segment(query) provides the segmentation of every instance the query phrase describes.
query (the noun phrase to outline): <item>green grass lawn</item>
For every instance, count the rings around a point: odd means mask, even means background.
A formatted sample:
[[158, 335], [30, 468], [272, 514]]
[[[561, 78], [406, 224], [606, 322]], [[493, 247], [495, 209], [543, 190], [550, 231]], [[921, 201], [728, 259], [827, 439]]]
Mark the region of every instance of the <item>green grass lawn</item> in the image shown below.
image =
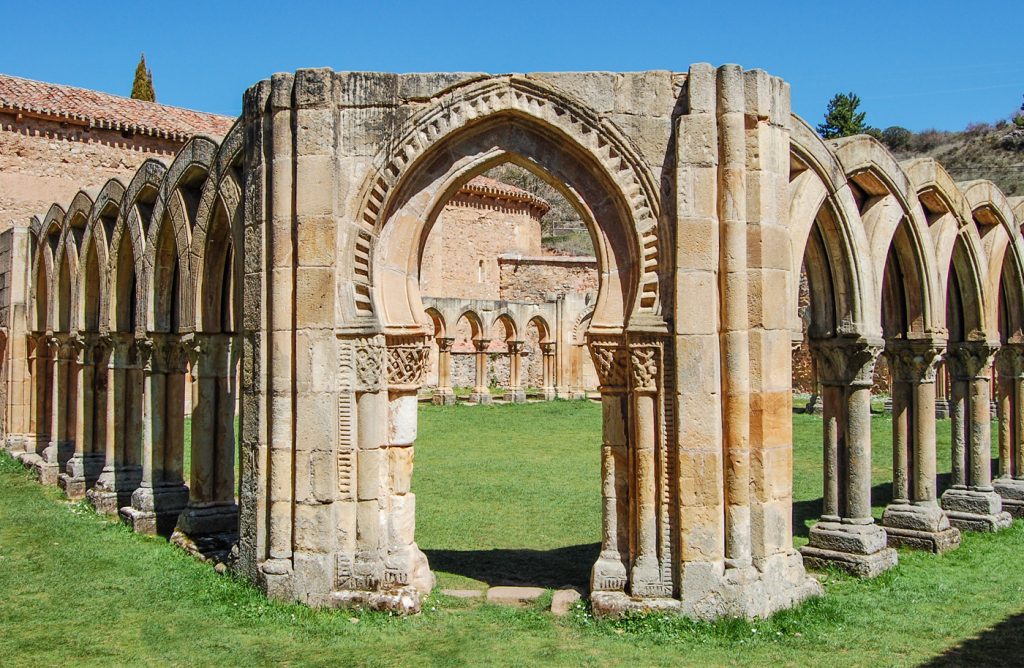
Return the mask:
[[[539, 609], [516, 610], [463, 602], [434, 593], [419, 616], [401, 619], [382, 614], [321, 611], [268, 602], [246, 583], [217, 575], [161, 540], [133, 535], [121, 525], [96, 516], [82, 504], [62, 502], [57, 490], [39, 487], [12, 459], [0, 458], [0, 665], [168, 663], [182, 665], [695, 665], [942, 665], [1016, 663], [1024, 649], [1024, 570], [1016, 567], [1024, 542], [1024, 522], [999, 535], [966, 535], [961, 549], [942, 557], [901, 551], [899, 568], [869, 582], [830, 573], [826, 582], [827, 596], [758, 623], [732, 619], [706, 625], [676, 618], [640, 617], [617, 622], [595, 621], [583, 606], [564, 619]], [[418, 506], [418, 539], [445, 587], [528, 581], [554, 586], [585, 582], [600, 537], [599, 467], [600, 407], [585, 401], [525, 405], [422, 407], [414, 487]], [[799, 534], [820, 507], [820, 417], [795, 415], [795, 495]], [[874, 418], [876, 512], [887, 499], [890, 462], [889, 420]], [[939, 423], [941, 470], [948, 470], [949, 425]]]

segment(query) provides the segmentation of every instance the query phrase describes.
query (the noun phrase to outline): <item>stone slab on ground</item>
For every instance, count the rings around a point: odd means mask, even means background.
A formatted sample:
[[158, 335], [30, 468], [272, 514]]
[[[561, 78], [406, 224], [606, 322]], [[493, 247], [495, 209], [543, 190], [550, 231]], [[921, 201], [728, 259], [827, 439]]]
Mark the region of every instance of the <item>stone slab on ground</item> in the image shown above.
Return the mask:
[[576, 602], [581, 599], [580, 593], [572, 589], [558, 590], [553, 594], [550, 611], [557, 616], [563, 616], [569, 613]]
[[466, 589], [443, 589], [442, 594], [453, 598], [468, 599], [484, 598], [486, 593], [484, 590]]
[[501, 605], [506, 605], [523, 606], [533, 602], [545, 593], [546, 588], [536, 587], [495, 586], [488, 589], [486, 598], [488, 602]]

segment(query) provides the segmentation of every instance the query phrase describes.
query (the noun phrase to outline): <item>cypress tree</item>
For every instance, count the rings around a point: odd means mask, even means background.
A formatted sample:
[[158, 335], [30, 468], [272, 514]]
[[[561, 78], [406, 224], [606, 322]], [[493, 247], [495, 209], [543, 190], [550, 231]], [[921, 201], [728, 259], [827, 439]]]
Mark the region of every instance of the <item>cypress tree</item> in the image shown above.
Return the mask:
[[144, 53], [140, 55], [140, 60], [136, 68], [131, 94], [131, 98], [152, 102], [156, 101], [155, 91], [153, 87], [151, 71], [146, 66]]

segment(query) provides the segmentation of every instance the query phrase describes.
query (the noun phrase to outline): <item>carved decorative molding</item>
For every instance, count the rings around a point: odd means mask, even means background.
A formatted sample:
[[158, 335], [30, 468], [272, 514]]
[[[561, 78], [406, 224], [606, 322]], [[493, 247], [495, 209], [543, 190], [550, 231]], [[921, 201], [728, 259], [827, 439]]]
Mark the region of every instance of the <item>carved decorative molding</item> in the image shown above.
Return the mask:
[[407, 338], [393, 339], [389, 338], [387, 349], [387, 375], [389, 388], [396, 389], [417, 389], [421, 385], [429, 354], [429, 349], [421, 335]]
[[639, 342], [630, 342], [629, 347], [631, 379], [632, 383], [632, 390], [642, 392], [657, 392], [660, 381], [662, 351], [660, 342], [642, 341]]
[[873, 385], [873, 374], [876, 361], [882, 350], [882, 344], [861, 339], [833, 339], [812, 341], [811, 350], [816, 360], [820, 381], [827, 385], [869, 386]]
[[986, 342], [964, 342], [950, 346], [947, 356], [951, 375], [956, 378], [971, 380], [989, 378], [993, 359], [1000, 347]]
[[627, 381], [627, 350], [622, 340], [616, 339], [591, 339], [588, 346], [602, 389], [611, 388], [625, 388]]
[[941, 359], [941, 350], [933, 344], [923, 342], [919, 344], [902, 344], [886, 347], [885, 355], [890, 367], [894, 381], [899, 382], [922, 383], [935, 383], [937, 367]]
[[355, 341], [355, 391], [360, 392], [376, 392], [383, 389], [383, 379], [385, 371], [385, 348], [382, 335], [365, 338], [360, 338]]

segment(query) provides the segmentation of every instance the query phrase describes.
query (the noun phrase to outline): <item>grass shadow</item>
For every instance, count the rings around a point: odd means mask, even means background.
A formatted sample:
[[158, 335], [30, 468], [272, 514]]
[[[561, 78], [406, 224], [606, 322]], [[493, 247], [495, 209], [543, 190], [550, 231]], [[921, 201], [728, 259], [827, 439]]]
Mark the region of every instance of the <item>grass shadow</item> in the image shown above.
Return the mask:
[[927, 667], [936, 668], [967, 666], [1019, 666], [1024, 648], [1024, 613], [1009, 617], [974, 637], [970, 638], [951, 648], [922, 665]]
[[[813, 499], [793, 501], [793, 530], [794, 536], [809, 537], [809, 528], [807, 524], [807, 520], [815, 520], [820, 517], [823, 509], [823, 497]], [[871, 492], [872, 506], [886, 506], [892, 501], [892, 483], [883, 483], [872, 487]], [[939, 475], [940, 481], [944, 476], [948, 478], [948, 474]]]
[[590, 543], [547, 550], [513, 549], [471, 550], [424, 550], [433, 570], [456, 574], [484, 582], [489, 586], [536, 586], [552, 588], [576, 588], [584, 591], [588, 589], [591, 569], [600, 552], [600, 543]]

